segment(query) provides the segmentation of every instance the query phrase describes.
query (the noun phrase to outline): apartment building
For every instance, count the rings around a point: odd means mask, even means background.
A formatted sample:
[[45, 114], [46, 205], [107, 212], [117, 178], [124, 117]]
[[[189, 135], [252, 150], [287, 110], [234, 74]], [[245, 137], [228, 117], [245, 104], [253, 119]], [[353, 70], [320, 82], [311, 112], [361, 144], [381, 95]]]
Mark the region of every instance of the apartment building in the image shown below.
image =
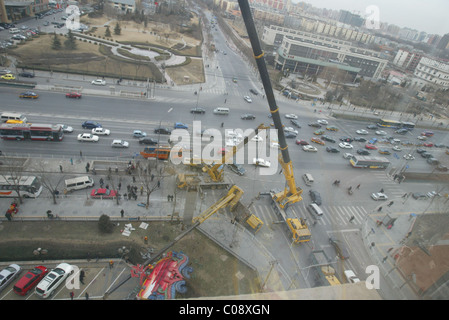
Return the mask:
[[[425, 81], [425, 83], [432, 84], [443, 89], [449, 88], [449, 61], [428, 57], [422, 57], [414, 72], [414, 76], [419, 79]], [[417, 83], [423, 83], [418, 81], [414, 81]]]
[[413, 73], [418, 65], [420, 61], [423, 56], [423, 54], [418, 52], [412, 52], [405, 50], [399, 49], [392, 63], [402, 69], [409, 72]]
[[387, 60], [380, 58], [380, 53], [370, 50], [352, 46], [351, 42], [316, 34], [275, 26], [269, 27], [265, 27], [261, 39], [263, 43], [272, 46], [276, 49], [275, 67], [280, 70], [288, 70], [294, 73], [304, 73], [317, 76], [327, 69], [332, 68], [336, 68], [344, 72], [352, 81], [359, 76], [372, 79], [379, 79], [388, 62]]

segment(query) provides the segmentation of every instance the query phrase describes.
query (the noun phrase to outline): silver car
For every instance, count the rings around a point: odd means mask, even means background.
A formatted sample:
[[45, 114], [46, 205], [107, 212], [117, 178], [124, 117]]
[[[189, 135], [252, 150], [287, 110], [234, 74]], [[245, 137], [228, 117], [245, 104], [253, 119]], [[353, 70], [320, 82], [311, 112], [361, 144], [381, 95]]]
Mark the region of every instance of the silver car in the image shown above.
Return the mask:
[[16, 264], [12, 264], [0, 271], [0, 292], [6, 288], [8, 284], [12, 282], [19, 275], [22, 270], [22, 268], [18, 265]]

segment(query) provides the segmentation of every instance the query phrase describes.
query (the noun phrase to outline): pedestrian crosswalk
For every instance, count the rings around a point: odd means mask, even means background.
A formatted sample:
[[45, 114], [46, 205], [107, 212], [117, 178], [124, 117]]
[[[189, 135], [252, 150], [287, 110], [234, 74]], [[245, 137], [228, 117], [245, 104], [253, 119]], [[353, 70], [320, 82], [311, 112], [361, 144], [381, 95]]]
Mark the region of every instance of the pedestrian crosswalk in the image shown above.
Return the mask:
[[383, 172], [375, 172], [374, 175], [378, 180], [381, 184], [385, 194], [390, 198], [401, 197], [404, 193], [408, 192], [406, 190], [402, 188], [402, 185], [389, 176], [387, 175]]
[[[362, 206], [327, 206], [321, 205], [320, 207], [324, 213], [320, 218], [316, 220], [316, 224], [320, 225], [344, 227], [350, 225], [361, 225], [366, 218], [368, 211]], [[277, 216], [271, 206], [267, 204], [254, 204], [248, 209], [255, 215], [263, 221], [264, 223], [269, 225], [275, 222], [280, 221], [280, 217]], [[311, 225], [317, 216], [313, 216], [307, 209], [305, 204], [296, 204], [289, 207], [287, 211], [291, 216], [306, 219]]]

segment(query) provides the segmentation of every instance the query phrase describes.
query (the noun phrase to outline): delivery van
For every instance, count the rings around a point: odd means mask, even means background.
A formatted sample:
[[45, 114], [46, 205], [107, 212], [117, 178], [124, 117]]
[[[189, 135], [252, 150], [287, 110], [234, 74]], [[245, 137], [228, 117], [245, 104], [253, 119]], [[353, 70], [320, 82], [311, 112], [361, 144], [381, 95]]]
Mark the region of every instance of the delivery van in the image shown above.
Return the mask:
[[94, 181], [91, 177], [87, 176], [83, 176], [81, 177], [73, 178], [65, 180], [65, 191], [69, 192], [82, 189], [87, 188], [94, 186]]

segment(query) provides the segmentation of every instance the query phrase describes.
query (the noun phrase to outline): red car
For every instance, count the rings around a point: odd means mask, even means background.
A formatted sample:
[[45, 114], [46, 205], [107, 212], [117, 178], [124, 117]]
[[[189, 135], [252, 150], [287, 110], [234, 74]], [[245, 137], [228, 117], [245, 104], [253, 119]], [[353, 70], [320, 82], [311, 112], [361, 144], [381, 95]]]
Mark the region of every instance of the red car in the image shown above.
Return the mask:
[[432, 147], [435, 145], [431, 142], [429, 142], [421, 144], [426, 147]]
[[117, 191], [115, 190], [110, 190], [106, 188], [100, 188], [98, 189], [93, 189], [91, 193], [91, 197], [93, 198], [104, 199], [112, 199], [116, 197], [117, 195]]
[[66, 94], [66, 98], [74, 98], [79, 99], [83, 96], [80, 93], [76, 92], [71, 92]]
[[296, 143], [298, 145], [309, 145], [309, 143], [307, 141], [303, 140], [298, 140], [297, 138]]
[[378, 149], [375, 145], [371, 144], [367, 144], [366, 143], [365, 148], [371, 150], [376, 150]]
[[19, 295], [24, 296], [33, 288], [45, 277], [48, 272], [47, 268], [43, 266], [38, 266], [33, 269], [29, 271], [21, 278], [20, 278], [14, 286], [13, 289], [14, 292]]

